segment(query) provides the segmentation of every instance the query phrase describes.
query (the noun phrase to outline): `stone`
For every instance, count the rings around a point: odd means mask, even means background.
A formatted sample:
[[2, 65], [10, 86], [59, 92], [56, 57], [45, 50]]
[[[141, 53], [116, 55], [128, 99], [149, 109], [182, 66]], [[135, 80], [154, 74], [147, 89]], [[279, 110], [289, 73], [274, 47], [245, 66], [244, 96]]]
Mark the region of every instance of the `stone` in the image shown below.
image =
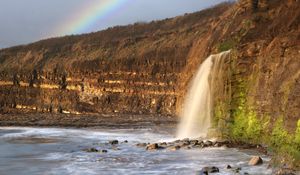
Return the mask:
[[98, 152], [104, 153], [107, 153], [109, 151], [105, 150], [102, 150]]
[[186, 138], [182, 140], [183, 142], [190, 141], [190, 139], [188, 138]]
[[197, 140], [190, 140], [190, 144], [194, 145], [198, 144], [199, 141]]
[[231, 169], [232, 168], [231, 165], [227, 165], [226, 169]]
[[146, 148], [146, 150], [155, 150], [159, 149], [159, 147], [157, 143], [153, 143], [155, 144], [149, 144]]
[[255, 166], [263, 164], [263, 162], [262, 158], [258, 156], [253, 156], [255, 157], [252, 157], [248, 164], [248, 165], [253, 166]]
[[147, 145], [147, 143], [139, 143], [135, 145], [138, 147], [146, 147]]
[[221, 143], [217, 142], [214, 144], [214, 147], [221, 147], [223, 145]]
[[200, 171], [200, 172], [196, 174], [200, 175], [208, 175], [208, 172], [204, 171]]
[[90, 148], [83, 151], [90, 152], [99, 152], [99, 150], [95, 148]]
[[204, 144], [205, 147], [209, 147], [213, 146], [213, 142], [208, 140], [209, 141], [205, 141]]
[[190, 141], [183, 141], [179, 144], [181, 147], [188, 146], [190, 145]]
[[177, 145], [178, 146], [173, 146], [168, 148], [168, 150], [172, 151], [176, 151], [180, 149], [181, 147]]
[[241, 173], [239, 172], [243, 169], [240, 167], [236, 168], [233, 170], [235, 173]]
[[174, 143], [180, 143], [182, 141], [180, 140], [175, 140]]
[[219, 172], [219, 168], [218, 168], [214, 166], [210, 167], [206, 167], [202, 168], [203, 169], [199, 172], [207, 173], [205, 174], [212, 173], [218, 173]]
[[120, 143], [119, 142], [118, 140], [117, 140], [112, 140], [108, 142], [113, 145]]
[[167, 143], [165, 142], [160, 143], [161, 146], [167, 146]]
[[194, 148], [199, 149], [204, 147], [201, 145], [193, 145], [192, 148]]

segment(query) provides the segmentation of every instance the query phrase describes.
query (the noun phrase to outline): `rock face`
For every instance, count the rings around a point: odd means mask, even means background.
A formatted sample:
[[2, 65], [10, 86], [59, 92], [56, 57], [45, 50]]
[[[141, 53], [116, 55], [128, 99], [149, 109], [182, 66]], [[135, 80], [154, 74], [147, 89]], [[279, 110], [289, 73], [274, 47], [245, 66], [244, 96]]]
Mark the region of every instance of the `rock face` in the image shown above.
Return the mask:
[[195, 39], [202, 35], [209, 26], [208, 20], [215, 19], [227, 10], [232, 4], [224, 4], [215, 8], [177, 18], [154, 22], [148, 24], [138, 23], [128, 26], [111, 28], [107, 30], [91, 34], [50, 39], [27, 45], [0, 50], [0, 112], [9, 113], [18, 111], [25, 112], [79, 114], [90, 113], [113, 114], [157, 114], [172, 115], [176, 114], [178, 99], [181, 95], [178, 90], [179, 78], [188, 60], [188, 56], [194, 45]]

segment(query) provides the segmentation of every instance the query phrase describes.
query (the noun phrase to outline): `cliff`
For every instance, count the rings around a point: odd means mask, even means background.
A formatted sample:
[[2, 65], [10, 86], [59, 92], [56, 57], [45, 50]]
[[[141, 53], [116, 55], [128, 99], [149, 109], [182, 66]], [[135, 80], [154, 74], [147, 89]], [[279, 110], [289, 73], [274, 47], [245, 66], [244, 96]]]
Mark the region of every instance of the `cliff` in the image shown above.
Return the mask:
[[300, 4], [298, 0], [275, 0], [260, 2], [255, 9], [246, 1], [239, 1], [235, 4], [225, 3], [203, 11], [160, 21], [156, 21], [146, 24], [142, 23], [126, 26], [120, 26], [94, 33], [76, 36], [68, 36], [60, 38], [54, 38], [27, 45], [0, 50], [0, 113], [30, 112], [50, 113], [93, 114], [97, 113], [106, 114], [157, 114], [177, 116], [181, 108], [182, 101], [191, 78], [205, 58], [211, 54], [217, 53], [231, 49], [231, 59], [225, 61], [225, 67], [223, 75], [224, 84], [214, 87], [214, 115], [214, 127], [222, 131], [221, 135], [237, 141], [267, 143], [277, 149], [288, 150], [281, 147], [286, 142], [289, 148], [296, 150], [293, 154], [299, 154], [300, 144], [300, 100], [299, 96], [300, 88]]
[[119, 26], [95, 33], [77, 36], [71, 36], [50, 39], [27, 45], [0, 50], [0, 95], [0, 108], [3, 113], [16, 111], [37, 112], [57, 112], [78, 114], [83, 113], [101, 113], [109, 114], [113, 113], [130, 114], [157, 114], [174, 115], [176, 111], [176, 104], [180, 96], [178, 88], [179, 79], [187, 62], [191, 49], [195, 44], [195, 39], [205, 34], [210, 27], [209, 20], [216, 19], [229, 8], [232, 4], [225, 4], [200, 12], [161, 21], [155, 21], [148, 24], [138, 23], [127, 26]]

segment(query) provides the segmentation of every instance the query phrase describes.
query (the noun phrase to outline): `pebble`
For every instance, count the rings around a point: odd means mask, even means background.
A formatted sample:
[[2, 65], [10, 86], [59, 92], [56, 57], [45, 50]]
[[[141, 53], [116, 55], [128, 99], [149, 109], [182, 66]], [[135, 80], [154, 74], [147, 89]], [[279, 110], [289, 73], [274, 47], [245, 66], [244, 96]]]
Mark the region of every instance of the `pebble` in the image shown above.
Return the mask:
[[218, 173], [219, 172], [219, 168], [218, 168], [214, 166], [210, 167], [206, 167], [202, 168], [201, 172], [200, 170], [200, 175], [202, 171], [203, 174], [207, 173], [205, 174], [212, 173]]
[[178, 146], [173, 146], [168, 148], [168, 150], [172, 151], [176, 151], [180, 149], [181, 147], [177, 145]]
[[248, 165], [253, 166], [255, 166], [263, 164], [263, 162], [262, 158], [258, 156], [253, 156], [255, 157], [252, 157], [248, 164]]
[[159, 147], [157, 143], [153, 143], [155, 144], [151, 144], [146, 147], [146, 150], [157, 150]]
[[120, 143], [119, 142], [118, 140], [117, 140], [112, 140], [108, 142], [113, 145]]

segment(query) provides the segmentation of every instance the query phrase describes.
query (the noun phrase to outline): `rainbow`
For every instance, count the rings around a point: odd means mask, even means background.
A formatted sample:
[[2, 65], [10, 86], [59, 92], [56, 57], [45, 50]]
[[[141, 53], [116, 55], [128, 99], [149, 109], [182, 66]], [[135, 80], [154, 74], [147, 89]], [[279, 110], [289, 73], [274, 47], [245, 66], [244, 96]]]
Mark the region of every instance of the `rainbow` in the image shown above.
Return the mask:
[[86, 2], [86, 5], [76, 12], [70, 17], [69, 17], [67, 21], [70, 21], [59, 26], [59, 28], [55, 31], [53, 35], [62, 35], [77, 34], [86, 32], [87, 29], [93, 25], [96, 21], [105, 19], [107, 17], [112, 14], [119, 9], [127, 2], [130, 0], [91, 0], [93, 1]]

